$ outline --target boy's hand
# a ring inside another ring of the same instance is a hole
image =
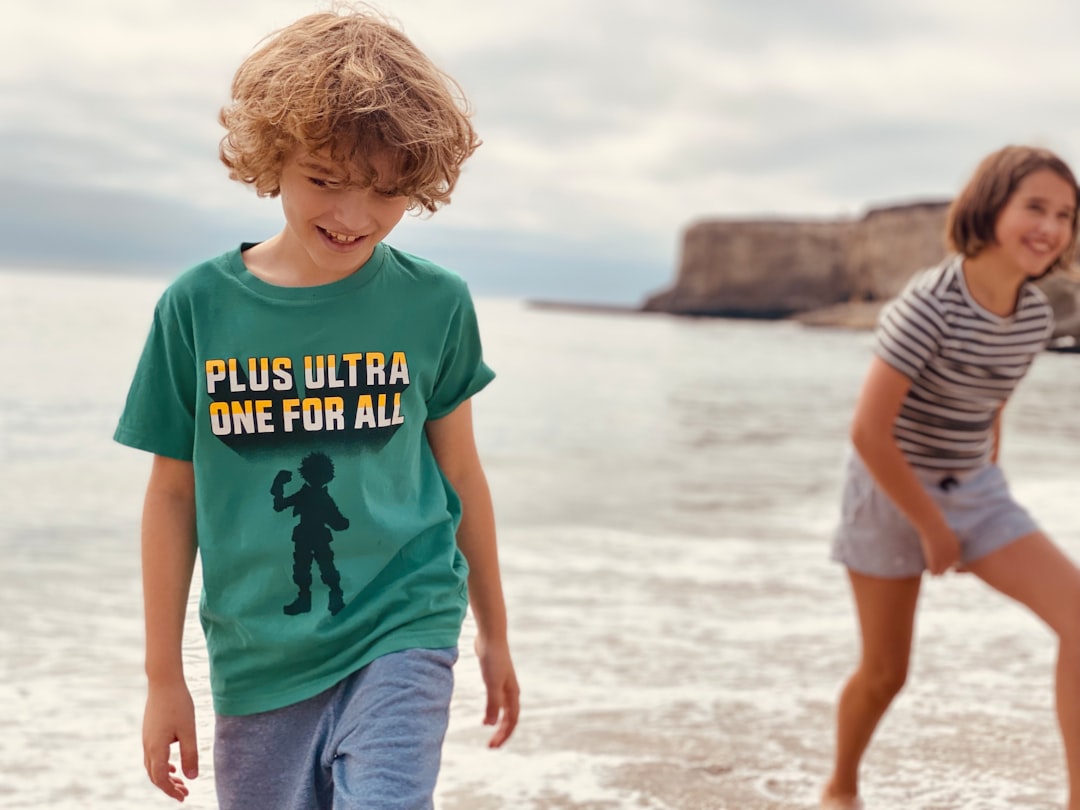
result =
[[[181,682],[170,686],[150,685],[144,716],[143,733],[144,765],[151,782],[169,797],[181,802],[188,796],[189,789],[181,778],[175,775],[176,767],[169,762],[170,748],[173,743],[179,743],[182,772],[187,778],[194,779],[198,774],[198,754],[196,742],[194,706],[187,686]]]
[[[488,725],[498,725],[488,744],[490,748],[497,748],[502,746],[512,734],[518,722],[520,690],[506,640],[498,643],[488,643],[477,635],[475,646],[487,695],[487,702],[483,724]]]
[[[959,564],[961,557],[961,550],[959,542],[954,532],[947,525],[933,531],[925,531],[920,534],[920,541],[928,569],[932,575],[937,576],[943,574],[949,569]]]

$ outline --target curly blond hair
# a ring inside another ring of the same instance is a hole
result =
[[[219,155],[233,179],[252,186],[260,196],[277,196],[283,164],[298,148],[311,153],[326,149],[332,160],[370,183],[376,181],[371,159],[389,153],[398,176],[377,179],[410,199],[410,206],[432,212],[449,201],[464,162],[481,143],[470,122],[470,108],[457,82],[435,66],[401,31],[371,8],[343,8],[308,15],[267,37],[239,68],[232,83],[232,103],[222,108],[218,119],[228,132],[220,142]]]

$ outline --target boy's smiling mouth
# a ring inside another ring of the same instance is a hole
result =
[[[341,245],[350,245],[362,239],[362,236],[351,236],[328,230],[319,226],[316,226],[320,232],[324,234],[328,238],[335,243]]]

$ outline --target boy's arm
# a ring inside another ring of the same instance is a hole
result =
[[[189,792],[182,779],[173,775],[176,769],[169,763],[170,747],[174,742],[179,743],[183,773],[189,778],[197,777],[198,769],[194,709],[184,676],[182,658],[182,639],[189,592],[196,553],[194,476],[192,463],[155,455],[145,500],[142,527],[142,562],[146,639],[146,670],[148,689],[143,730],[144,763],[150,780],[167,795],[182,802]]]
[[[940,575],[960,560],[959,542],[940,509],[924,488],[893,437],[893,427],[912,382],[908,378],[876,355],[872,361],[857,403],[851,431],[851,440],[859,455],[881,488],[917,529],[930,573]]]
[[[458,545],[469,564],[469,589],[470,601],[477,627],[476,649],[487,693],[487,705],[483,723],[499,726],[489,742],[489,747],[499,747],[510,737],[517,723],[519,711],[519,689],[508,645],[507,620],[497,552],[494,512],[489,489],[475,444],[470,401],[466,400],[447,416],[427,422],[426,433],[436,460],[462,502],[462,517],[457,536]]]

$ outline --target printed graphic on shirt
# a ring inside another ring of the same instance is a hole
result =
[[[293,554],[293,578],[298,590],[297,599],[282,608],[285,615],[295,615],[310,612],[312,605],[312,566],[317,564],[323,582],[329,590],[328,611],[335,615],[344,608],[344,598],[331,544],[334,538],[332,532],[348,529],[349,521],[341,512],[328,491],[327,485],[334,477],[333,461],[323,453],[313,452],[304,457],[299,467],[299,473],[304,482],[294,493],[285,495],[285,487],[293,480],[290,470],[279,470],[270,487],[274,511],[281,512],[291,507],[293,517],[299,517],[299,522],[292,530]]]
[[[401,399],[411,380],[405,351],[360,351],[332,354],[306,355],[296,360],[288,356],[221,357],[204,361],[206,391],[212,399],[206,414],[213,435],[234,449],[341,445],[382,446],[405,421]]]

